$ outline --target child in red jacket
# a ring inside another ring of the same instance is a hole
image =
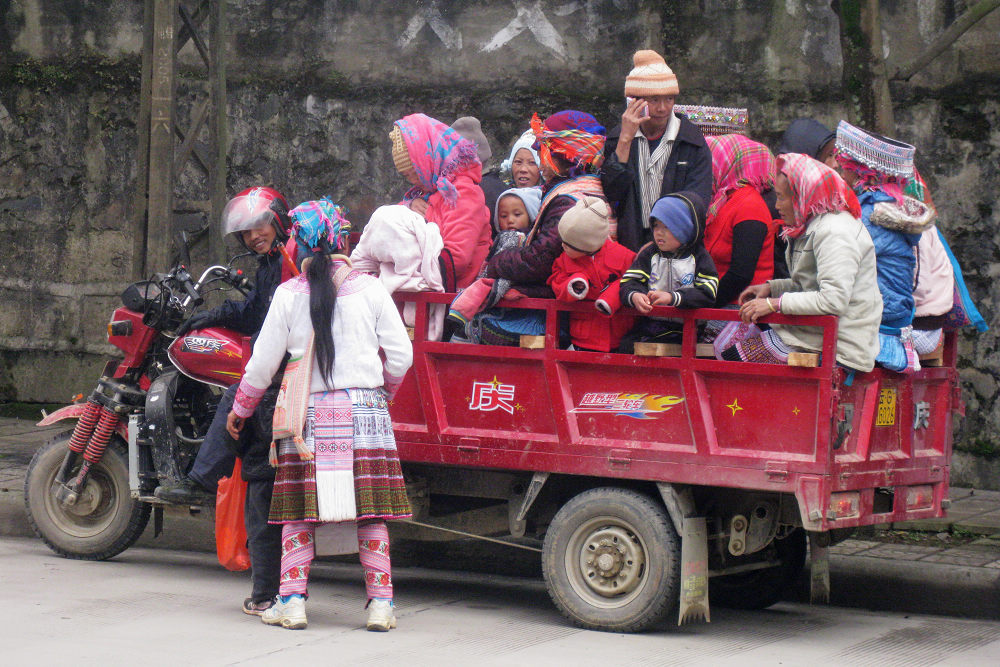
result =
[[[574,312],[570,314],[570,335],[575,350],[607,352],[616,349],[622,336],[632,328],[634,317],[630,310],[622,310],[619,295],[620,278],[633,262],[636,253],[609,238],[610,207],[603,199],[584,195],[564,213],[557,226],[564,252],[556,258],[548,283],[559,300],[571,302],[580,301],[594,301],[596,313]]]

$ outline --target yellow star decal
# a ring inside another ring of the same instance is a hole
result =
[[[497,378],[495,375],[494,377],[490,384],[495,388],[498,387],[501,383]]]
[[[801,411],[797,406],[792,410],[793,414],[797,416]]]
[[[525,408],[519,403],[518,403],[514,405],[516,411],[523,411]]]
[[[732,416],[735,416],[736,411],[740,411],[744,409],[738,405],[738,399],[734,398],[734,401],[730,404],[725,406],[732,410]]]

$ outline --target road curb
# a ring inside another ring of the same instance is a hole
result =
[[[24,505],[24,498],[23,491],[8,488],[0,490],[0,536],[7,537],[28,537],[33,535]]]
[[[164,529],[160,536],[154,536],[155,529],[153,517],[135,545],[152,548],[186,550],[200,552],[215,552],[214,524],[213,513],[207,510],[193,516],[186,508],[174,507],[165,507],[164,512]],[[8,488],[0,490],[0,537],[36,537],[30,526],[25,506],[23,489]]]
[[[830,556],[831,604],[838,606],[859,607],[875,611],[905,612],[976,618],[1000,619],[1000,568],[992,568],[888,559],[861,555]]]

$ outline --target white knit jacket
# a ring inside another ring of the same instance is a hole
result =
[[[335,356],[332,378],[322,378],[314,358],[311,382],[311,393],[340,389],[382,387],[386,379],[401,380],[412,363],[412,346],[395,304],[381,282],[368,275],[354,271],[341,285],[336,302],[333,320],[333,333]],[[276,290],[241,383],[241,393],[256,398],[269,386],[287,351],[293,358],[303,353],[312,333],[312,325],[309,313],[309,287],[305,276],[301,275],[280,285]],[[384,352],[386,360],[384,366],[379,356],[380,347]]]

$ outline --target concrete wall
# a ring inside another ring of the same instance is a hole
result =
[[[749,107],[753,136],[773,146],[790,119],[808,114],[832,126],[852,113],[842,89],[838,22],[827,0],[706,0],[684,3],[631,0],[500,0],[440,2],[241,0],[229,2],[228,80],[231,141],[229,191],[260,181],[272,182],[294,201],[328,194],[347,204],[358,223],[377,205],[392,201],[406,187],[392,167],[386,135],[394,119],[419,110],[448,122],[461,115],[478,115],[499,159],[535,110],[543,115],[566,107],[587,110],[612,127],[622,106],[622,86],[634,49],[660,49],[679,77],[682,102]],[[0,226],[19,251],[0,254],[0,398],[57,401],[89,388],[107,352],[102,329],[130,270],[132,246],[128,224],[133,205],[142,3],[38,0],[9,0],[0,4]],[[1000,66],[995,55],[1000,12],[977,25],[910,82],[892,84],[899,138],[918,146],[918,165],[933,186],[943,229],[962,260],[969,284],[988,320],[993,322],[1000,297],[996,193],[1000,159]],[[962,387],[970,412],[957,431],[960,438],[1000,444],[1000,353],[995,333],[962,335]],[[960,0],[882,1],[883,38],[890,73],[909,62],[966,7]],[[181,107],[188,108],[200,84],[196,53],[190,44],[182,52]],[[178,195],[195,197],[204,177],[190,169],[178,181]]]

